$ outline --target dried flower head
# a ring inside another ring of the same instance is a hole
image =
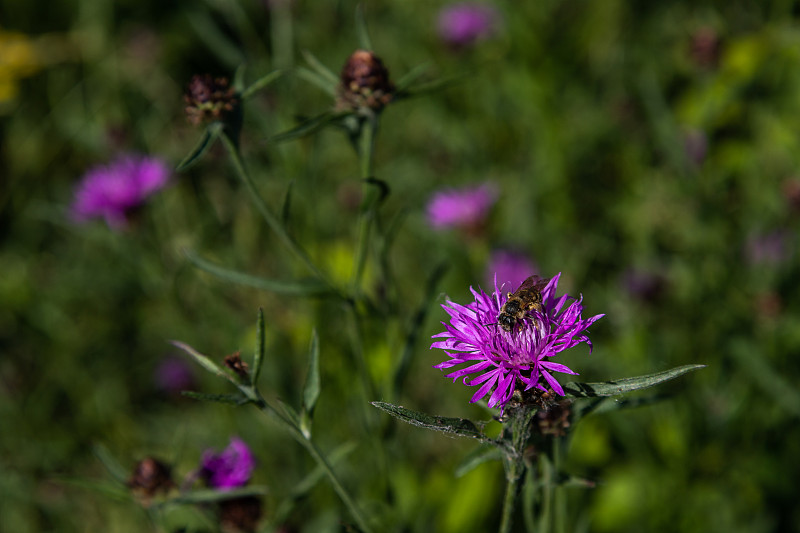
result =
[[[507,298],[496,284],[493,295],[470,288],[475,300],[464,306],[448,300],[442,307],[450,316],[450,324],[443,322],[446,330],[433,337],[442,339],[432,343],[431,348],[443,349],[449,359],[434,367],[444,370],[463,364],[469,365],[446,375],[455,381],[462,377],[464,385],[480,387],[469,401],[475,402],[489,394],[488,406],[504,409],[516,390],[538,389],[544,392],[548,387],[563,397],[564,390],[550,372],[577,374],[564,365],[551,360],[561,352],[585,341],[591,347],[590,339],[583,333],[604,314],[582,319],[582,297],[576,300],[566,295],[555,297],[560,274],[550,280],[542,291],[542,311],[527,315],[521,323],[510,331],[504,331],[496,321]]]
[[[364,50],[356,50],[348,59],[341,72],[340,78],[341,82],[337,89],[337,109],[367,109],[379,111],[393,99],[394,93],[394,86],[390,80],[389,73],[380,58],[370,51]]]
[[[262,514],[262,504],[261,499],[255,496],[244,496],[242,497],[224,500],[219,503],[219,514],[220,524],[224,532],[237,533],[247,533],[255,531]]]
[[[244,486],[249,480],[255,467],[255,458],[246,443],[239,438],[233,437],[228,446],[219,455],[212,450],[206,450],[203,455],[201,463],[201,475],[206,481],[210,487],[224,490],[228,490]]]
[[[148,457],[137,463],[132,476],[127,483],[128,487],[143,500],[145,504],[159,492],[165,493],[175,486],[171,476],[171,468],[163,462],[151,457]]]
[[[238,351],[224,357],[224,365],[228,368],[235,372],[239,377],[243,379],[247,378],[248,374],[248,366],[241,358],[241,353]]]
[[[223,119],[226,114],[233,111],[238,101],[236,97],[234,89],[229,87],[229,80],[223,77],[215,78],[207,74],[193,76],[184,95],[188,120],[194,125]]]
[[[480,39],[491,36],[496,30],[500,16],[493,6],[486,4],[465,2],[453,4],[445,7],[439,12],[437,27],[441,39],[452,46],[463,47],[471,45]]]
[[[438,192],[433,195],[427,206],[427,217],[430,225],[435,229],[443,229],[456,227],[470,231],[477,231],[481,226],[497,198],[497,189],[492,183],[483,183],[458,189],[444,190]]]
[[[146,198],[163,188],[169,180],[170,170],[166,163],[160,159],[136,155],[126,155],[117,158],[107,165],[93,167],[84,176],[76,189],[74,201],[71,210],[71,218],[79,223],[92,218],[104,218],[109,226],[115,229],[124,227],[133,213],[142,206]]]

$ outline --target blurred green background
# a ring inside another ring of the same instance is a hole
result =
[[[800,478],[800,392],[797,230],[800,212],[800,3],[791,1],[677,2],[544,0],[536,2],[494,1],[504,21],[495,35],[457,51],[443,44],[435,30],[441,1],[362,2],[375,49],[395,78],[426,62],[432,78],[463,75],[458,84],[431,95],[390,105],[383,115],[375,171],[392,189],[383,216],[401,221],[390,256],[400,319],[370,326],[365,349],[375,381],[382,382],[401,354],[412,314],[424,300],[426,278],[442,262],[450,266],[437,291],[467,303],[469,285],[489,287],[484,267],[493,248],[510,247],[526,252],[546,277],[563,271],[561,290],[583,294],[587,315],[607,313],[592,329],[593,353],[578,347],[563,358],[586,381],[602,381],[701,362],[709,366],[660,388],[669,398],[655,405],[589,417],[578,425],[567,460],[567,471],[599,481],[597,489],[570,489],[568,531],[628,532],[649,531],[736,532],[800,531],[795,482]],[[265,524],[287,490],[314,468],[292,438],[251,409],[196,402],[161,389],[154,377],[163,360],[177,355],[167,340],[180,339],[217,358],[241,348],[249,358],[258,306],[266,311],[268,356],[262,379],[267,394],[298,404],[312,329],[320,331],[323,388],[314,432],[323,450],[353,441],[358,451],[338,464],[344,480],[370,513],[387,513],[396,531],[495,531],[505,481],[500,463],[487,464],[457,479],[454,471],[475,443],[396,425],[385,439],[393,488],[392,499],[384,499],[368,462],[375,452],[364,438],[363,397],[359,395],[341,307],[337,302],[277,295],[225,284],[191,266],[186,249],[225,266],[286,280],[308,274],[266,229],[218,146],[149,203],[136,225],[119,233],[99,222],[77,227],[66,218],[75,185],[86,169],[127,150],[148,153],[178,164],[202,134],[184,118],[182,93],[193,73],[232,76],[241,65],[245,81],[302,64],[305,49],[337,73],[356,46],[355,1],[206,0],[195,2],[80,0],[35,3],[0,1],[0,531],[141,531],[151,527],[141,509],[107,490],[111,478],[91,450],[102,443],[127,470],[147,454],[171,461],[178,478],[194,469],[204,448],[224,446],[232,434],[249,442],[260,462],[253,482],[268,486]],[[258,186],[276,212],[292,183],[290,230],[332,278],[348,280],[360,189],[358,163],[344,135],[332,129],[294,143],[272,145],[266,139],[331,106],[328,95],[289,73],[247,104],[241,147]],[[445,356],[427,349],[446,314],[434,304],[417,341],[406,385],[397,398],[381,389],[382,399],[441,415],[489,418],[485,410],[467,403],[475,389],[453,384],[432,367]],[[493,181],[501,192],[485,231],[477,237],[428,229],[423,210],[434,190]],[[297,531],[338,531],[347,515],[324,480],[297,503],[286,524]],[[225,385],[195,368],[193,390],[226,393]],[[197,516],[176,508],[167,520],[197,524]]]

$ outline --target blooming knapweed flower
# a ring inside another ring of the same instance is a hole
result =
[[[486,268],[486,279],[490,284],[495,277],[499,287],[506,291],[513,291],[528,277],[534,272],[538,270],[527,255],[513,250],[502,249],[494,251],[491,255]]]
[[[443,229],[455,227],[471,230],[480,226],[487,216],[490,209],[497,199],[497,189],[491,183],[484,183],[463,188],[439,191],[433,195],[427,206],[427,215],[429,223],[434,229]]]
[[[169,166],[161,159],[137,155],[126,155],[118,158],[107,165],[94,167],[87,172],[77,187],[71,211],[72,220],[80,222],[93,218],[104,218],[110,227],[117,229],[125,226],[130,215],[143,204],[146,198],[163,188],[168,182],[170,175]]]
[[[584,342],[592,346],[585,332],[602,314],[582,320],[582,297],[576,300],[568,295],[555,296],[560,274],[550,280],[542,292],[542,311],[530,314],[508,333],[497,324],[497,317],[507,298],[495,283],[495,291],[490,296],[481,290],[470,289],[474,296],[474,301],[465,306],[449,301],[441,305],[450,316],[450,323],[442,323],[447,330],[434,336],[441,339],[434,342],[430,347],[443,349],[450,359],[434,366],[443,370],[463,364],[469,364],[447,375],[455,381],[461,377],[465,385],[479,387],[469,402],[475,402],[489,394],[488,406],[504,409],[516,389],[546,391],[548,387],[563,397],[563,389],[551,372],[578,374],[564,365],[551,360],[561,352]]]
[[[439,34],[442,40],[451,45],[461,47],[470,45],[479,39],[492,35],[496,30],[499,19],[499,15],[495,8],[487,4],[473,3],[456,3],[443,8],[439,13],[437,25]]]
[[[203,455],[201,463],[201,475],[207,482],[210,487],[224,490],[228,490],[244,486],[249,481],[256,464],[255,458],[246,443],[239,438],[235,437],[230,440],[230,444],[219,455],[212,450],[206,450]]]

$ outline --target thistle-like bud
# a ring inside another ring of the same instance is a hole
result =
[[[340,77],[341,83],[337,90],[337,109],[368,109],[379,111],[393,99],[394,93],[394,87],[389,78],[389,73],[380,58],[371,52],[364,50],[356,50],[348,59],[342,70]]]
[[[222,530],[227,533],[248,533],[256,530],[260,519],[262,515],[262,504],[261,499],[255,496],[244,496],[242,497],[221,501],[219,508],[219,517]]]
[[[241,355],[239,351],[238,351],[224,357],[224,365],[228,368],[236,373],[239,377],[243,379],[247,378],[248,374],[248,365],[241,359]]]
[[[184,95],[188,120],[194,125],[198,125],[205,121],[221,120],[225,115],[233,110],[238,102],[234,89],[229,87],[229,80],[223,77],[215,78],[207,74],[205,75],[194,75]]]
[[[132,477],[127,482],[128,487],[136,494],[141,497],[144,504],[147,505],[150,499],[160,492],[165,493],[176,486],[171,477],[171,468],[163,462],[151,457],[147,457],[136,464]]]

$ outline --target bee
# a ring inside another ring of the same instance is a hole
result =
[[[527,314],[533,311],[540,313],[543,309],[542,291],[546,286],[550,279],[542,278],[536,275],[532,275],[522,282],[514,293],[507,293],[507,300],[503,305],[497,318],[497,322],[504,331],[511,332],[515,325],[522,322]]]

